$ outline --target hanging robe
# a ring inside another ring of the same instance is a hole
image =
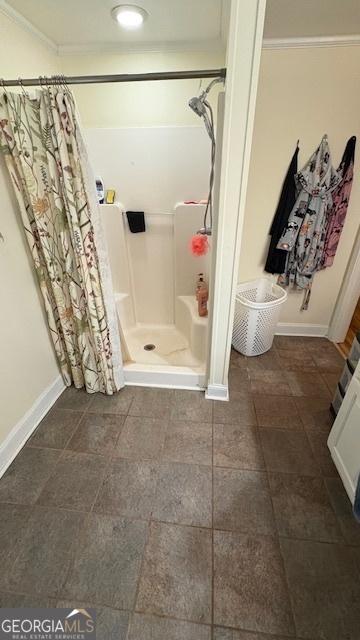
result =
[[[328,213],[328,217],[327,228],[322,259],[321,264],[321,268],[330,267],[333,263],[345,221],[352,187],[355,151],[356,137],[352,136],[348,141],[338,170],[342,177],[341,181],[333,193],[333,204]]]
[[[299,147],[298,144],[290,162],[287,173],[284,180],[280,197],[269,234],[271,237],[265,268],[266,272],[274,274],[281,274],[284,272],[287,258],[287,252],[277,248],[278,242],[287,224],[289,216],[294,206],[296,199],[296,193],[295,176],[297,169]]]
[[[302,170],[296,175],[295,180],[298,187],[298,197],[289,218],[287,226],[278,243],[277,248],[288,252],[284,273],[279,278],[279,283],[286,287],[290,285],[300,290],[304,290],[304,298],[301,310],[307,309],[310,297],[312,283],[316,272],[321,268],[326,232],[327,212],[332,205],[332,194],[341,181],[341,176],[332,165],[327,136],[324,136],[319,146]]]

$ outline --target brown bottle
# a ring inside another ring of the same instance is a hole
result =
[[[198,289],[197,295],[198,307],[198,312],[200,317],[206,317],[208,314],[207,304],[208,300],[208,288],[205,282],[204,283],[203,279]]]

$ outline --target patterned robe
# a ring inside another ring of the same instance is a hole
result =
[[[333,202],[332,194],[341,181],[341,176],[332,165],[327,136],[324,136],[318,148],[301,171],[296,174],[295,179],[298,189],[298,194],[296,202],[290,214],[288,223],[278,243],[277,248],[288,252],[285,271],[279,278],[279,283],[284,286],[291,285],[305,292],[304,299],[301,310],[307,309],[310,297],[312,284],[315,273],[321,268],[327,226],[327,213]]]
[[[333,194],[333,204],[328,213],[328,220],[323,255],[321,263],[321,268],[330,267],[333,263],[345,221],[352,187],[355,151],[356,137],[352,136],[348,141],[338,170],[342,177],[341,181]]]

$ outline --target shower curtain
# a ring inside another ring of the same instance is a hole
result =
[[[124,385],[119,335],[106,250],[102,233],[94,186],[80,130],[73,97],[67,87],[57,85],[52,87],[42,87],[33,99],[24,92],[19,94],[4,92],[0,97],[0,145],[19,205],[23,224],[33,259],[45,306],[50,332],[61,371],[66,385],[74,384],[78,388],[85,387],[88,392],[102,392],[110,395]]]

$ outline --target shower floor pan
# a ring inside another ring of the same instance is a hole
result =
[[[125,313],[128,305],[127,295],[118,294],[117,299],[117,308],[127,353],[124,364],[125,380],[127,384],[198,389],[205,389],[207,318],[198,318],[195,298],[191,296],[179,296],[176,301],[176,324],[165,325],[139,324],[129,323]]]

